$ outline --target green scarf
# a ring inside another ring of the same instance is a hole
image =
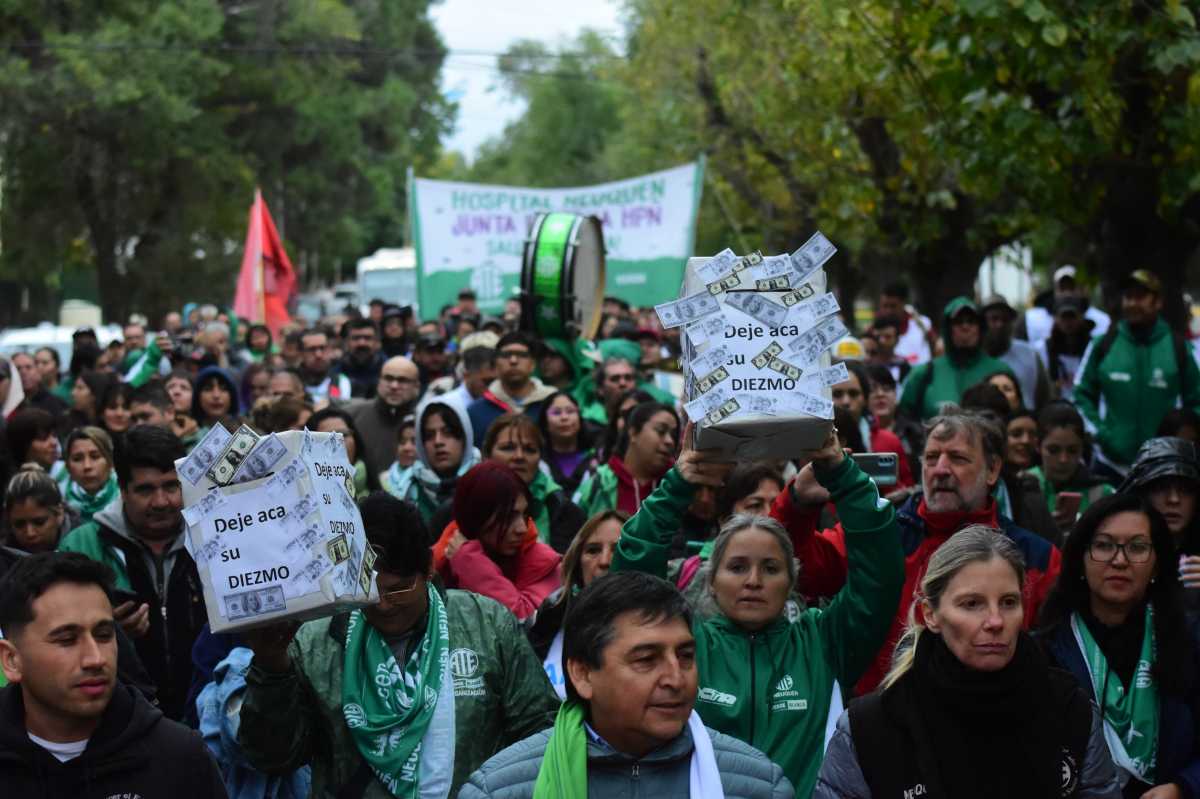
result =
[[[567,700],[559,709],[550,739],[547,744],[541,766],[534,786],[533,799],[587,799],[587,741],[584,729],[585,710],[582,704],[575,700]]]
[[[1153,631],[1153,608],[1148,602],[1145,613],[1143,642],[1132,685],[1126,690],[1119,679],[1110,679],[1110,670],[1106,658],[1083,621],[1074,613],[1071,618],[1072,629],[1088,667],[1095,695],[1101,705],[1105,736],[1115,764],[1141,781],[1152,785],[1156,783],[1155,777],[1159,723],[1158,689],[1153,680],[1152,669],[1156,653]]]
[[[110,471],[109,478],[95,495],[89,494],[73,479],[67,479],[64,495],[66,504],[80,513],[80,523],[90,522],[94,515],[106,507],[118,496],[119,492],[115,471]]]
[[[422,739],[433,715],[441,690],[445,664],[449,656],[449,639],[447,615],[443,601],[432,584],[428,584],[428,624],[421,642],[409,655],[402,671],[384,637],[368,622],[360,609],[350,614],[344,659],[344,673],[342,691],[343,714],[357,748],[379,779],[396,798],[405,799],[418,796]]]

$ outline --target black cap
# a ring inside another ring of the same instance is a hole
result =
[[[424,334],[419,337],[417,344],[418,348],[425,349],[437,349],[444,348],[447,342],[445,338],[439,334]]]
[[[77,328],[72,335],[72,339],[76,339],[82,337],[90,337],[96,340],[97,336],[94,329],[89,326],[82,326],[84,327]]]
[[[1157,480],[1168,477],[1175,477],[1200,482],[1200,460],[1195,443],[1184,439],[1173,437],[1158,437],[1147,440],[1141,445],[1128,475],[1120,487],[1120,491],[1139,490]]]
[[[1085,311],[1085,301],[1083,297],[1075,295],[1060,295],[1054,299],[1054,313],[1056,314],[1067,312],[1073,312],[1078,315],[1082,316]]]

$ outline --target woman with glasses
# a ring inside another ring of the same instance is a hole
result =
[[[529,515],[532,499],[527,486],[511,467],[492,461],[485,461],[467,472],[458,482],[454,498],[454,522],[446,528],[448,534],[459,533],[465,541],[445,558],[441,571],[448,585],[488,596],[504,605],[521,621],[531,617],[542,603],[560,584],[558,569],[560,557],[552,548],[538,541],[537,530]]]
[[[380,603],[299,625],[284,622],[242,634],[255,656],[247,676],[238,741],[250,765],[273,774],[312,765],[312,797],[456,796],[468,776],[499,750],[551,725],[559,703],[515,618],[497,602],[466,591],[442,589],[433,579],[430,549],[423,519],[412,505],[378,491],[360,504],[365,534],[374,551]]]
[[[538,426],[528,417],[522,414],[506,414],[493,421],[488,430],[483,446],[483,458],[511,467],[527,486],[531,498],[529,514],[537,529],[539,541],[550,545],[557,552],[564,552],[586,519],[581,509],[572,502],[568,493],[559,486],[542,466],[541,457],[543,442]]]
[[[634,514],[674,463],[679,440],[679,421],[674,409],[668,405],[655,402],[643,402],[627,413],[625,427],[618,441],[616,451],[593,475],[585,479],[574,499],[588,517],[606,510],[617,509],[630,514]]]
[[[909,462],[901,442],[895,434],[879,426],[868,412],[867,404],[871,389],[871,383],[865,366],[859,361],[844,361],[848,374],[848,379],[831,387],[834,406],[843,410],[848,416],[849,425],[839,424],[839,429],[856,428],[866,449],[861,451],[876,453],[894,453],[898,460],[898,474],[895,486],[883,488],[885,492],[910,487],[915,484]]]
[[[1054,663],[1071,673],[1100,710],[1105,736],[1125,796],[1170,799],[1200,795],[1200,739],[1197,734],[1200,708],[1200,638],[1194,625],[1186,621],[1175,564],[1175,549],[1165,520],[1147,500],[1135,494],[1117,494],[1095,502],[1077,522],[1063,549],[1061,574],[1041,613],[1039,636]]]
[[[538,428],[541,434],[542,446],[542,462],[549,468],[551,478],[569,494],[573,495],[585,477],[596,469],[599,464],[582,419],[578,402],[567,391],[559,391],[547,398],[538,420]]]

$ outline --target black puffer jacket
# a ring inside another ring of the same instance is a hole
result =
[[[118,684],[97,728],[82,755],[63,764],[27,737],[21,687],[13,684],[0,691],[0,783],[2,796],[26,799],[110,799],[114,797],[141,797],[145,799],[225,799],[227,795],[217,768],[199,735],[163,717],[161,712],[147,703],[134,689]]]

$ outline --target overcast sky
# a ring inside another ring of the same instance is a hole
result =
[[[513,42],[523,39],[537,39],[555,48],[572,39],[586,27],[617,37],[620,33],[618,3],[613,0],[575,0],[569,4],[556,0],[444,0],[432,8],[432,17],[450,53],[443,67],[442,79],[444,92],[459,103],[456,131],[445,141],[445,148],[462,152],[470,158],[483,141],[501,132],[506,124],[521,115],[524,107],[498,88],[488,91],[497,84],[496,59],[490,56],[457,54],[453,51],[481,51],[500,54]]]

